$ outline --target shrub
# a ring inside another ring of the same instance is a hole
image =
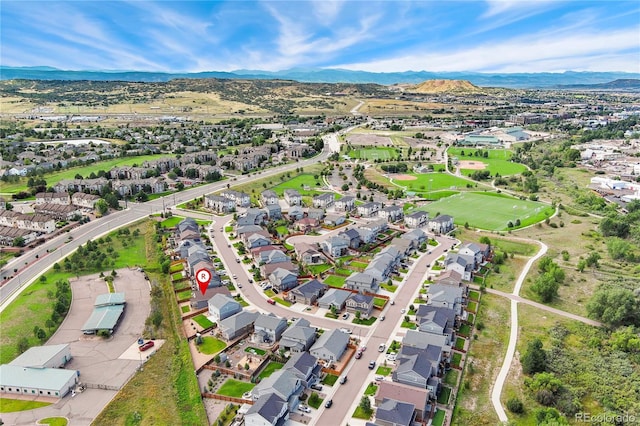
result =
[[[521,400],[517,398],[509,398],[511,399],[507,400],[506,405],[507,409],[513,413],[518,414],[522,414],[524,411],[524,406]]]

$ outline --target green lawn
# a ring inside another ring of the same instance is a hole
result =
[[[181,306],[181,311],[182,313],[186,313],[190,311],[190,306],[188,305],[185,305]]]
[[[364,393],[365,395],[369,395],[371,396],[375,395],[376,391],[377,391],[378,387],[376,384],[372,383],[369,383]]]
[[[458,375],[459,377],[459,372],[456,370],[450,369],[445,375],[444,379],[444,383],[453,387],[457,385]]]
[[[264,379],[268,377],[274,372],[282,368],[284,364],[278,362],[274,362],[272,361],[261,371],[259,375],[260,379]]]
[[[232,397],[241,398],[243,394],[252,390],[255,386],[255,384],[247,382],[240,381],[233,379],[227,379],[219,389],[216,393],[220,395],[228,396]]]
[[[375,322],[377,318],[373,316],[372,316],[367,319],[360,319],[354,318],[352,322],[352,323],[357,324],[370,326],[371,325]]]
[[[345,278],[335,275],[329,275],[328,277],[324,279],[324,283],[330,286],[339,288],[343,287],[345,282]]]
[[[468,324],[462,324],[459,329],[459,333],[466,336],[470,336],[471,330],[471,326]]]
[[[478,301],[479,299],[479,292],[474,290],[471,290],[469,293],[469,299],[474,301]]]
[[[459,350],[463,350],[464,349],[465,339],[458,337],[455,342],[455,346],[454,344],[455,349]]]
[[[279,297],[274,297],[273,300],[278,303],[286,307],[288,307],[292,306],[292,303]]]
[[[510,161],[512,155],[512,151],[504,149],[488,149],[480,150],[488,153],[488,158],[472,155],[478,150],[473,148],[454,147],[450,147],[447,152],[450,158],[457,157],[459,161],[468,161],[481,162],[487,165],[485,169],[489,171],[493,177],[498,172],[501,176],[505,176],[519,174],[526,170],[525,166],[519,163],[515,163]],[[466,175],[470,175],[476,170],[465,169],[461,169],[462,173]],[[463,153],[466,155],[461,155]]]
[[[515,222],[518,218],[521,222],[521,227],[530,225],[542,221],[553,214],[553,209],[545,204],[529,200],[522,200],[506,195],[494,193],[465,192],[432,203],[418,209],[429,212],[430,217],[434,217],[438,213],[452,215],[456,224],[461,225],[467,223],[472,227],[497,231],[508,230],[508,222]]]
[[[449,174],[436,172],[423,174],[417,173],[408,173],[408,175],[415,177],[415,180],[402,180],[394,179],[393,183],[404,188],[408,191],[415,192],[430,199],[442,198],[437,195],[441,190],[444,196],[449,196],[462,189],[466,189],[468,184],[474,186],[477,182],[473,181]]]
[[[381,307],[382,307],[386,304],[387,300],[388,299],[386,299],[375,297],[374,300],[374,306]]]
[[[390,292],[395,293],[395,291],[399,288],[397,287],[399,286],[394,284],[390,285],[386,283],[382,283],[381,285],[380,283],[380,287]]]
[[[432,426],[441,426],[444,424],[445,416],[445,411],[438,409],[437,409],[432,422]]]
[[[61,417],[51,417],[39,420],[39,424],[53,426],[67,426],[68,422],[67,418]]]
[[[176,296],[178,300],[183,300],[191,298],[192,292],[189,288],[188,290],[184,290],[180,292],[178,292]]]
[[[215,324],[207,318],[203,313],[192,318],[192,320],[205,329],[206,329],[213,326]]]
[[[319,264],[317,265],[311,265],[307,266],[307,270],[313,275],[319,275],[323,273],[332,268],[332,264]]]
[[[453,353],[451,364],[452,366],[459,367],[461,366],[462,356],[462,354],[458,353]]]
[[[376,374],[380,375],[387,376],[390,374],[391,374],[392,369],[391,367],[379,366],[376,371]]]
[[[170,269],[170,273],[180,272],[180,271],[184,270],[184,264],[182,263],[178,263],[176,264],[171,266]]]
[[[223,350],[227,346],[225,342],[210,336],[202,337],[203,343],[198,346],[199,350],[204,354],[210,355],[215,354]]]
[[[176,272],[171,275],[171,279],[175,281],[177,280],[181,280],[183,277],[182,273],[180,272]]]
[[[13,412],[30,410],[50,405],[52,404],[47,402],[42,402],[23,400],[12,399],[2,397],[4,398],[0,398],[0,413],[6,413]]]
[[[252,354],[263,356],[266,354],[266,351],[258,348],[252,347],[248,347],[243,350],[246,352]]]
[[[368,263],[360,262],[356,261],[352,261],[350,264],[350,266],[361,269],[365,269],[368,265]]]
[[[477,306],[478,306],[477,302],[473,301],[469,301],[471,302],[468,302],[467,309],[472,312],[477,312]]]
[[[321,405],[324,400],[325,399],[321,398],[317,392],[312,392],[307,401],[308,405],[313,408],[318,409]]]
[[[360,419],[364,419],[366,420],[370,419],[371,416],[373,412],[372,408],[370,411],[366,412],[360,407],[358,406],[354,412],[352,417]]]
[[[278,195],[279,197],[283,197],[285,189],[295,189],[302,195],[315,195],[316,191],[315,190],[318,186],[322,185],[322,181],[319,179],[315,179],[314,174],[304,173],[278,184],[272,188]],[[309,188],[309,190],[304,190],[305,186]]]
[[[368,148],[354,149],[350,150],[348,154],[351,158],[358,159],[375,160],[380,159],[385,160],[397,158],[398,154],[396,148],[382,147],[377,148]]]
[[[167,154],[155,154],[153,155],[147,155],[132,157],[119,158],[93,163],[89,165],[76,167],[50,173],[47,173],[43,176],[47,183],[47,186],[55,186],[59,181],[67,179],[74,179],[77,173],[87,179],[92,172],[96,174],[102,169],[106,172],[115,167],[125,166],[140,165],[145,161],[152,160],[167,156]],[[22,178],[19,182],[13,183],[2,183],[2,193],[8,194],[12,194],[28,190],[27,186],[28,178]]]
[[[438,397],[437,401],[439,404],[443,404],[447,405],[449,402],[451,392],[451,388],[444,386],[441,389],[440,395]]]
[[[329,374],[328,374],[322,379],[321,383],[329,386],[333,386],[337,381],[339,377],[335,375]]]

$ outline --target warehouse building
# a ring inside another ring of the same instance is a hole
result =
[[[107,331],[113,333],[125,309],[125,293],[110,293],[97,296],[92,313],[89,318],[81,329],[84,334],[95,334],[101,331]]]

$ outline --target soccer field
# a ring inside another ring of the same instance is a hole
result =
[[[452,215],[456,224],[461,225],[468,223],[472,227],[489,230],[508,230],[508,221],[514,223],[518,218],[521,223],[520,228],[542,221],[553,214],[554,210],[548,205],[538,202],[527,200],[522,200],[504,195],[493,193],[466,192],[442,199],[418,209],[429,212],[430,217],[435,217],[437,213]]]
[[[377,160],[379,159],[384,160],[396,158],[397,156],[396,148],[361,148],[363,149],[352,150],[349,154],[350,157],[355,158],[369,160]]]

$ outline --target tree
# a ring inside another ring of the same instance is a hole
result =
[[[591,297],[586,306],[587,312],[590,317],[603,322],[613,327],[625,325],[640,325],[640,302],[631,290],[620,288],[601,288]]]
[[[12,245],[15,247],[24,247],[25,245],[25,239],[22,237],[18,237],[14,238]]]
[[[528,343],[526,352],[522,355],[521,360],[522,368],[524,373],[530,375],[542,372],[546,370],[546,353],[543,349],[543,345],[540,339],[536,338]]]
[[[17,349],[20,354],[24,353],[30,346],[27,337],[23,336],[18,341],[17,345]]]
[[[551,301],[557,294],[559,287],[559,282],[555,278],[552,272],[546,272],[539,276],[531,288],[540,298],[543,303],[547,303]]]
[[[522,414],[524,411],[524,406],[521,400],[517,398],[511,398],[506,402],[506,406],[508,410],[516,414]]]
[[[105,215],[108,212],[109,206],[105,200],[101,199],[96,202],[95,207],[99,215],[101,216]]]
[[[552,373],[542,372],[537,374],[532,378],[525,379],[525,385],[533,391],[536,401],[543,405],[549,406],[555,404],[558,395],[562,388],[562,381]]]
[[[371,403],[369,397],[366,395],[361,398],[361,400],[359,406],[365,413],[371,413]]]

